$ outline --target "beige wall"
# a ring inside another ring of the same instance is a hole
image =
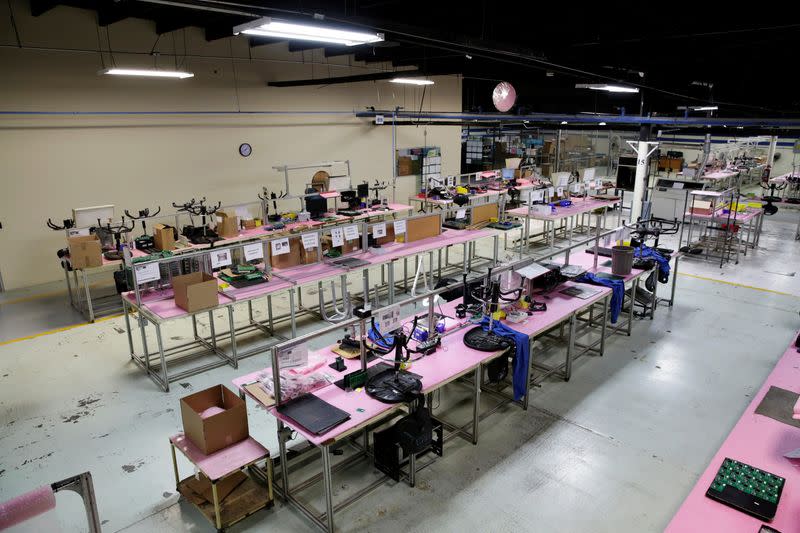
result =
[[[186,29],[186,49],[190,55],[215,57],[187,57],[185,67],[196,75],[186,80],[126,79],[96,75],[102,64],[98,53],[36,50],[31,47],[98,49],[94,12],[59,7],[36,19],[29,17],[28,1],[12,1],[24,49],[1,47],[0,109],[19,111],[346,111],[340,115],[247,115],[0,116],[0,154],[2,182],[0,197],[0,271],[7,290],[63,277],[54,252],[63,245],[63,234],[48,230],[43,223],[49,216],[58,221],[69,216],[73,207],[114,203],[118,212],[156,206],[200,196],[227,204],[254,200],[262,185],[273,186],[283,181],[272,165],[340,159],[350,159],[355,180],[392,177],[391,127],[377,127],[350,114],[367,106],[419,108],[422,90],[379,82],[295,88],[269,88],[266,81],[366,73],[387,65],[358,65],[347,57],[325,59],[321,52],[289,53],[284,43],[249,49],[245,41],[237,38],[206,43],[201,29]],[[444,173],[460,172],[460,127],[398,127],[398,147],[442,146]],[[113,50],[149,51],[156,39],[153,22],[131,19],[110,26]],[[457,77],[443,77],[425,91],[424,109],[459,111],[461,106],[461,83]],[[152,66],[152,57],[114,52],[117,66]],[[2,6],[0,10],[0,45],[16,45],[15,37]],[[410,195],[414,180],[398,180],[398,201]],[[171,34],[162,36],[156,49],[168,55],[174,48]],[[253,145],[253,155],[247,159],[238,155],[238,145],[244,141]],[[178,52],[183,53],[183,31],[177,31],[175,41]],[[311,172],[298,175],[298,187],[309,180]],[[158,63],[168,68],[174,58],[161,56]],[[256,60],[231,61],[230,56],[245,58],[251,53]]]

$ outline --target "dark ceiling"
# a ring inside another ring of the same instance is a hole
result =
[[[681,115],[676,107],[716,103],[721,117],[795,117],[800,115],[800,94],[793,84],[793,67],[800,26],[792,17],[777,10],[708,6],[703,3],[665,3],[646,13],[634,11],[637,4],[597,3],[588,6],[550,2],[433,2],[378,0],[256,2],[252,0],[30,0],[33,13],[37,16],[60,4],[96,10],[101,25],[112,24],[129,16],[153,20],[155,32],[162,34],[189,26],[204,27],[207,40],[230,37],[234,25],[253,19],[249,14],[276,16],[310,22],[312,14],[324,14],[328,23],[368,27],[386,33],[386,42],[378,46],[324,48],[327,56],[354,54],[355,59],[367,61],[391,61],[394,66],[415,67],[425,74],[462,74],[464,78],[464,111],[492,111],[491,88],[502,79],[516,86],[518,107],[511,111],[519,114],[540,112],[567,113],[593,112],[638,114],[643,100],[645,113]],[[576,83],[612,82],[637,84],[643,89],[640,95],[616,95],[575,88]],[[322,47],[314,44],[291,42],[290,49],[299,50]],[[251,39],[253,47],[275,41]]]

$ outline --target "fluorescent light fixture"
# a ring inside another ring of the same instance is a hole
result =
[[[601,126],[605,126],[607,125],[606,122],[599,122],[598,125]]]
[[[433,85],[435,81],[425,79],[413,78],[408,78],[398,77],[396,78],[390,79],[390,83],[406,84],[423,86],[424,85]]]
[[[99,71],[99,74],[108,75],[133,76],[148,77],[173,78],[177,78],[182,79],[194,77],[194,74],[190,72],[165,70],[147,69],[115,68],[109,68]]]
[[[708,106],[680,106],[676,109],[681,110],[702,111],[715,111],[719,109],[719,107],[714,105],[710,105]]]
[[[583,88],[595,90],[600,90],[615,93],[638,93],[640,88],[626,86],[606,84],[576,84],[574,88]]]
[[[384,34],[367,32],[350,31],[315,25],[293,23],[276,20],[269,17],[265,17],[241,25],[235,26],[232,31],[237,35],[241,33],[249,35],[296,40],[313,41],[351,46],[384,41]]]
[[[567,125],[568,123],[567,121],[563,121],[559,124],[563,125]]]

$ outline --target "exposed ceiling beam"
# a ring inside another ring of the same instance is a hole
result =
[[[160,18],[156,20],[156,34],[161,35],[193,25],[191,21],[186,18],[181,19],[179,18]]]
[[[272,38],[264,37],[248,37],[249,45],[252,48],[260,46],[273,44],[287,42],[285,39]]]
[[[128,18],[130,14],[127,9],[112,5],[104,5],[97,10],[98,16],[98,24],[103,27],[110,25]]]
[[[37,17],[52,9],[57,6],[59,2],[51,0],[31,0],[30,4],[32,16]]]
[[[354,53],[352,47],[342,46],[338,46],[334,47],[324,47],[324,54],[326,58],[329,57],[341,56],[350,55]]]
[[[210,42],[224,38],[231,37],[233,34],[232,26],[220,24],[205,26],[205,38],[207,42]]]
[[[270,81],[267,85],[271,87],[287,87],[310,86],[338,84],[358,82],[384,80],[394,78],[401,74],[404,76],[416,76],[423,75],[421,71],[413,70],[412,71],[390,72],[382,72],[367,74],[348,76],[298,80]]]
[[[322,48],[323,45],[319,43],[312,43],[300,41],[294,41],[290,40],[288,46],[288,50],[291,52],[300,52]]]

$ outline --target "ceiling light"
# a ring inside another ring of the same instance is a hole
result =
[[[719,109],[719,107],[715,105],[710,105],[708,106],[678,106],[677,109],[680,110],[703,111],[715,111]]]
[[[598,125],[601,126],[605,126],[607,125],[606,122],[599,122]]]
[[[424,85],[433,85],[434,81],[430,80],[415,78],[407,78],[397,77],[399,78],[394,78],[389,81],[392,83],[404,84],[417,85],[421,86]]]
[[[237,35],[241,33],[250,35],[297,40],[313,41],[351,46],[384,41],[384,34],[367,32],[341,30],[323,26],[292,23],[274,20],[268,16],[251,22],[235,26],[232,31]]]
[[[626,86],[606,84],[576,84],[574,88],[583,88],[595,90],[600,90],[615,93],[638,93],[640,88]]]
[[[563,121],[559,124],[563,125],[567,125],[568,123],[567,121]]]
[[[176,71],[166,70],[146,69],[114,68],[109,68],[99,71],[99,74],[129,76],[155,77],[168,78],[177,78],[182,79],[194,77],[194,74],[190,72]]]

